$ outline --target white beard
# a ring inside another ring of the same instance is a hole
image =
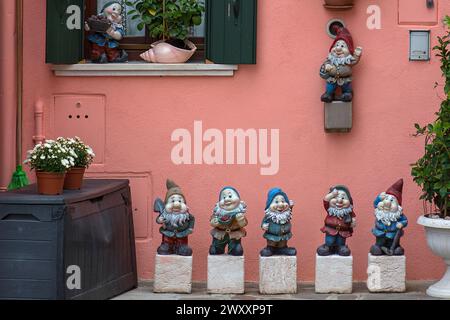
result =
[[[219,203],[217,203],[214,209],[214,215],[219,218],[226,216],[234,217],[236,215],[240,213],[246,213],[246,209],[242,203],[240,203],[238,207],[232,210],[226,210],[220,207]]]
[[[346,208],[340,209],[333,207],[331,207],[327,210],[329,215],[332,216],[338,217],[340,219],[349,214],[353,211],[353,207],[351,204],[350,207]]]
[[[188,221],[189,221],[190,217],[189,212],[181,213],[170,213],[165,210],[164,211],[161,216],[163,217],[165,225],[177,228],[181,226]]]
[[[345,57],[340,58],[335,56],[333,53],[330,53],[328,57],[328,59],[332,64],[336,66],[345,65],[349,65],[356,59],[351,55],[349,55]]]
[[[399,206],[397,211],[393,212],[389,211],[390,212],[387,212],[381,209],[376,208],[375,210],[375,214],[377,221],[379,221],[388,226],[389,226],[394,222],[398,221],[398,220],[402,214],[402,208],[403,207]]]
[[[292,216],[292,211],[290,208],[283,212],[274,212],[270,210],[270,208],[266,210],[266,217],[269,217],[274,223],[283,225],[287,223],[291,220]]]

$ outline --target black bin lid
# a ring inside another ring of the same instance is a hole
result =
[[[37,185],[35,184],[31,185],[19,190],[0,193],[0,204],[25,204],[48,205],[56,205],[71,204],[97,198],[117,191],[129,186],[129,180],[118,179],[116,180],[94,179],[85,179],[81,190],[74,191],[64,190],[64,195],[52,196],[39,195],[37,192]]]

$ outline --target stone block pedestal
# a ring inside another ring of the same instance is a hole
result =
[[[189,294],[192,290],[192,267],[193,257],[186,257],[175,255],[156,255],[154,290],[155,293],[184,293]]]
[[[259,272],[259,290],[261,294],[266,294],[270,295],[275,294],[297,294],[297,257],[287,256],[273,256],[271,257],[260,257]]]
[[[208,255],[208,265],[207,292],[213,294],[243,294],[245,291],[245,262],[244,256],[238,257],[227,255]]]
[[[331,103],[325,103],[325,130],[328,132],[350,132],[352,128],[353,124],[353,118],[352,111],[353,109],[352,102],[345,102],[335,101]]]
[[[373,256],[369,253],[368,260],[368,271],[367,269],[368,276],[367,285],[370,292],[406,292],[406,256]]]
[[[352,293],[353,277],[353,256],[343,257],[336,255],[323,257],[316,254],[316,268],[315,289],[316,293],[338,293],[342,294],[347,293]]]

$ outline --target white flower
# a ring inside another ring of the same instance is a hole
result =
[[[51,149],[52,147],[49,143],[45,143],[44,145],[47,149]]]
[[[43,155],[39,158],[42,160],[45,160],[46,159],[45,155]]]
[[[35,155],[31,158],[35,160],[37,159],[37,155]]]

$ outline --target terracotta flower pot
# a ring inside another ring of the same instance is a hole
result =
[[[86,170],[85,168],[71,168],[66,174],[64,184],[64,189],[67,190],[80,190],[82,186],[83,182],[84,175]]]
[[[174,63],[184,63],[188,61],[193,55],[196,52],[197,48],[191,41],[185,39],[185,43],[191,50],[182,49],[174,46],[161,40],[156,42],[151,45],[151,49],[140,55],[142,59],[148,62],[169,64]]]
[[[64,183],[65,173],[41,172],[36,172],[37,181],[38,193],[42,195],[59,195],[63,194],[63,187]]]
[[[323,2],[325,2],[324,6],[327,8],[332,9],[347,9],[353,7],[355,1],[353,0],[326,0]]]

